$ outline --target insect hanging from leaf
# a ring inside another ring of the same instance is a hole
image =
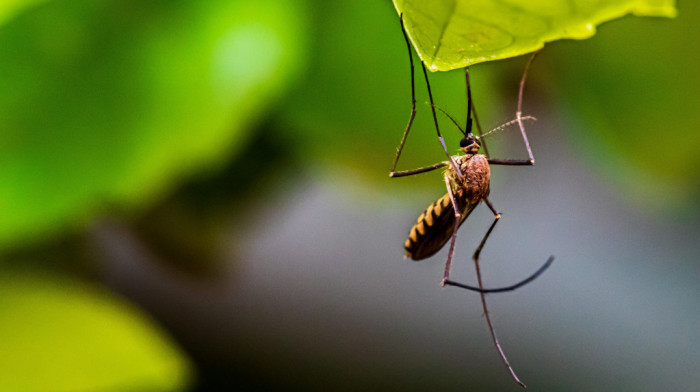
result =
[[[401,15],[401,26],[408,49],[411,73],[412,108],[408,124],[402,138],[390,172],[390,177],[400,177],[409,176],[445,168],[444,179],[447,190],[446,194],[433,203],[419,216],[404,245],[406,257],[418,261],[432,256],[450,242],[442,284],[479,292],[485,316],[493,342],[499,352],[501,358],[516,382],[525,387],[516,374],[505,355],[495,333],[485,299],[485,294],[490,293],[512,291],[530,282],[539,276],[552,264],[554,257],[550,257],[537,271],[527,278],[510,286],[486,289],[483,287],[479,261],[480,254],[485,244],[501,217],[488,198],[490,191],[490,165],[530,166],[534,165],[534,157],[522,122],[535,118],[522,115],[522,100],[525,81],[529,67],[535,55],[529,59],[520,82],[516,118],[490,132],[498,130],[506,126],[518,124],[529,158],[524,160],[512,159],[491,159],[482,138],[486,134],[479,136],[472,133],[472,113],[479,131],[480,128],[472,100],[468,67],[465,72],[467,91],[467,121],[465,130],[448,114],[440,109],[460,130],[464,136],[460,142],[460,149],[463,155],[450,155],[439,129],[436,110],[425,65],[421,62],[423,72],[425,79],[437,136],[447,157],[445,161],[429,166],[412,170],[396,171],[396,167],[416,114],[415,79],[411,48]],[[494,219],[472,256],[475,266],[478,286],[469,285],[452,280],[450,274],[458,228],[466,221],[470,213],[483,201],[494,214]],[[485,154],[478,154],[483,145]]]

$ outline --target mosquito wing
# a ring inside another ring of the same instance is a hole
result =
[[[409,237],[406,241],[404,247],[405,247],[406,257],[416,260],[420,260],[430,257],[440,250],[451,237],[454,231],[455,215],[449,194],[445,195],[429,206],[418,218],[416,223],[409,232]],[[460,226],[470,214],[472,210],[476,207],[477,203],[468,203],[466,200],[458,199],[458,206],[461,212],[461,219]]]

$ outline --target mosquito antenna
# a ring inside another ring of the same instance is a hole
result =
[[[509,126],[517,123],[519,124],[524,120],[531,120],[535,121],[536,119],[535,117],[531,116],[523,116],[525,117],[520,117],[502,124],[499,126],[477,137],[479,139],[480,139],[492,133],[494,133],[503,130]]]
[[[464,132],[466,131],[462,129],[455,119],[444,110],[441,108],[436,106],[437,109],[439,110],[452,121],[455,126],[460,130],[465,137],[467,136],[467,132]]]

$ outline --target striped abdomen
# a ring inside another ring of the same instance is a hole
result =
[[[445,195],[429,206],[418,218],[416,223],[409,232],[409,237],[405,243],[406,257],[416,260],[424,259],[431,256],[441,249],[451,237],[454,231],[455,215],[449,194]],[[460,226],[478,203],[470,203],[463,199],[457,198],[457,199],[462,216]]]

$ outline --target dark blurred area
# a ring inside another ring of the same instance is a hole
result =
[[[34,1],[0,9],[0,281],[0,390],[90,391],[95,390],[516,390],[492,345],[478,294],[440,286],[446,251],[420,263],[404,260],[402,244],[417,215],[445,192],[440,173],[389,180],[388,173],[410,111],[410,74],[404,39],[391,1],[342,2],[267,0],[256,2],[230,1]],[[490,309],[502,345],[517,373],[532,389],[549,391],[692,390],[700,381],[695,368],[700,361],[700,291],[699,158],[700,56],[694,49],[700,5],[682,3],[676,20],[626,17],[603,25],[591,40],[548,43],[531,67],[525,92],[524,113],[538,118],[527,127],[537,164],[533,167],[492,167],[491,200],[504,215],[481,256],[486,286],[502,286],[523,279],[554,253],[556,263],[538,280],[512,293],[488,295]],[[526,57],[472,66],[473,90],[481,124],[489,130],[515,117],[518,84]],[[399,165],[404,170],[444,160],[433,126],[424,86],[418,78],[418,113]],[[480,205],[459,232],[454,271],[458,280],[475,284],[471,255],[493,218],[489,210]],[[430,74],[436,104],[459,120],[465,118],[464,72]],[[526,153],[516,128],[487,138],[492,157],[525,159]],[[456,151],[459,133],[444,116],[439,120],[449,149]]]

